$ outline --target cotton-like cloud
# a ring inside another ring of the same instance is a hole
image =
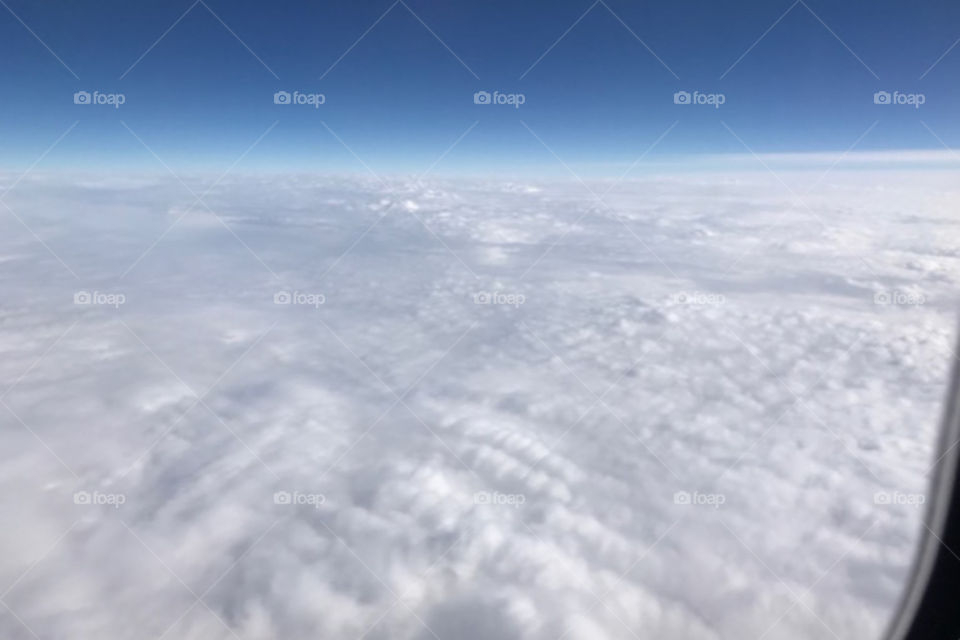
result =
[[[544,639],[760,637],[794,638],[879,636],[900,595],[916,542],[950,354],[960,262],[956,182],[938,173],[692,174],[590,183],[602,205],[580,183],[437,180],[429,184],[296,175],[227,177],[197,204],[185,185],[164,177],[30,176],[4,196],[16,215],[0,216],[0,275],[4,292],[0,368],[0,492],[5,526],[0,529],[0,627],[3,637],[218,638]],[[202,194],[213,180],[197,175],[185,184]]]

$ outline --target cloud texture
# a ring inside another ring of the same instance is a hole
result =
[[[838,172],[828,176],[796,171],[782,175],[702,173],[618,182],[386,181],[289,175],[208,179],[34,175],[2,195],[12,211],[0,210],[0,394],[0,549],[0,634],[5,638],[298,638],[590,640],[605,638],[857,638],[878,637],[896,602],[913,555],[951,350],[960,266],[957,182],[946,173]]]

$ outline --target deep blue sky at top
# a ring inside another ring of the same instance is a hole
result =
[[[26,168],[77,120],[78,124],[38,166],[42,167],[163,168],[130,130],[171,167],[225,169],[275,122],[279,122],[238,167],[354,171],[364,168],[330,131],[376,171],[424,171],[476,122],[480,121],[437,166],[435,171],[478,171],[559,165],[537,136],[569,165],[612,166],[631,162],[678,120],[650,157],[745,152],[744,143],[757,153],[844,151],[877,122],[856,150],[942,149],[942,143],[960,147],[960,45],[931,67],[960,37],[960,2],[945,0],[927,2],[806,0],[633,2],[624,0],[478,1],[395,0],[313,1],[178,0],[152,1],[4,0],[0,10],[0,167]],[[727,102],[720,108],[673,104],[675,91],[723,92]],[[324,93],[327,102],[319,108],[273,104],[276,90]],[[124,93],[123,107],[73,104],[77,90]],[[523,107],[473,104],[478,90],[525,94]],[[923,107],[873,104],[875,91],[925,94]],[[193,4],[193,8],[130,70],[131,65]],[[28,30],[27,25],[79,77],[75,78]],[[728,69],[769,29],[767,34],[735,67]],[[630,29],[662,59],[663,65],[631,34]],[[382,16],[362,40],[343,54]],[[566,36],[529,69],[568,30]]]

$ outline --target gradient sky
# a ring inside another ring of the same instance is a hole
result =
[[[2,0],[0,8],[0,167],[26,169],[67,130],[39,168],[163,169],[159,159],[175,168],[224,170],[270,129],[237,167],[244,169],[363,171],[365,162],[374,172],[423,172],[454,146],[432,170],[437,173],[563,167],[554,154],[571,166],[625,167],[663,136],[648,159],[704,154],[845,151],[856,143],[856,151],[935,149],[960,145],[959,92],[960,4],[953,2],[704,1],[638,3],[621,0],[520,3],[508,1],[448,2],[375,0],[361,2],[111,1],[97,2]],[[673,104],[677,90],[725,94],[722,108]],[[125,94],[124,106],[75,105],[72,96],[78,90]],[[321,108],[273,104],[277,90],[325,94]],[[924,106],[875,105],[872,97],[877,90],[924,94]],[[525,94],[523,107],[473,104],[477,90]]]

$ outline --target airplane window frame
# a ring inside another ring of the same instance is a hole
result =
[[[921,535],[913,564],[899,607],[895,613],[885,636],[885,640],[928,640],[941,638],[955,640],[960,637],[960,609],[957,605],[957,596],[960,592],[960,557],[952,550],[960,547],[960,416],[960,362],[954,357],[936,453],[937,459],[930,477],[928,506],[923,518]]]

